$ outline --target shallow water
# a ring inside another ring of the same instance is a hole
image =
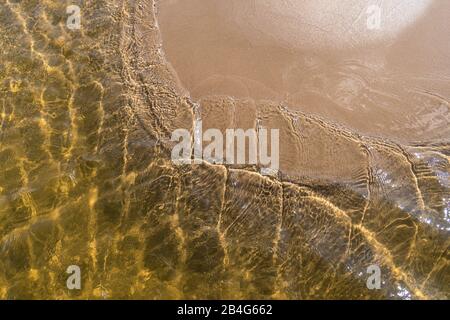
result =
[[[184,1],[161,1],[159,7],[160,22],[165,52],[183,84],[195,100],[211,95],[226,95],[240,98],[265,99],[282,102],[291,109],[319,115],[329,120],[346,126],[360,133],[410,143],[447,140],[449,136],[450,52],[448,37],[450,6],[440,1],[381,1],[380,29],[370,30],[366,24],[370,14],[366,13],[369,1],[348,0],[333,6],[329,1],[227,1],[189,0]]]
[[[215,26],[223,21],[220,15],[211,15],[215,1],[201,7],[199,1],[159,1],[157,15],[154,1],[69,1],[82,9],[82,28],[77,32],[66,28],[66,1],[2,0],[0,8],[0,299],[34,299],[283,298],[291,299],[338,298],[371,299],[449,298],[449,262],[450,202],[448,124],[448,41],[437,41],[426,53],[418,39],[421,34],[428,34],[425,45],[442,36],[449,8],[429,5],[424,12],[413,10],[414,23],[405,23],[371,59],[361,52],[349,58],[342,48],[315,48],[302,52],[276,44],[251,47],[247,41],[252,34]],[[194,119],[201,118],[205,128],[280,128],[280,173],[274,177],[261,176],[256,166],[193,165],[175,166],[170,159],[171,133],[178,128],[192,129]],[[380,291],[366,288],[367,267],[374,264],[381,268],[382,284]],[[81,268],[81,290],[69,290],[67,268],[73,264]],[[354,112],[365,107],[366,113]]]

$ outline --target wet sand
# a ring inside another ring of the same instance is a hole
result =
[[[296,104],[280,103],[276,68],[272,69],[273,59],[262,60],[255,50],[255,64],[266,61],[275,76],[249,81],[246,73],[238,83],[232,77],[229,88],[245,88],[242,96],[230,92],[202,91],[196,98],[175,61],[168,65],[170,42],[160,42],[164,21],[156,14],[154,1],[99,0],[78,2],[83,13],[82,30],[73,32],[66,29],[66,3],[58,1],[6,1],[0,5],[0,200],[0,299],[394,299],[448,299],[450,207],[450,145],[441,138],[413,145],[385,138],[391,133],[385,127],[375,136],[363,136],[357,128],[326,114],[317,115]],[[206,128],[280,128],[280,173],[276,176],[261,176],[257,167],[203,164],[178,166],[171,161],[171,133],[178,128],[193,130],[194,120],[201,118]],[[391,60],[403,77],[415,64],[418,76],[422,89],[429,85],[430,103],[437,99],[439,72],[445,73],[445,64],[437,56],[420,62],[406,59]],[[383,281],[380,290],[369,290],[366,285],[368,265],[379,265]],[[73,264],[81,268],[81,290],[68,290],[66,269]],[[315,59],[307,59],[298,68],[310,68],[310,79],[314,78]],[[192,64],[192,77],[201,83],[201,69]],[[257,99],[246,91],[250,85],[262,96]],[[376,102],[386,95],[387,88],[371,98]],[[290,65],[292,55],[276,61]],[[222,66],[222,61],[206,60],[212,66]],[[272,87],[273,98],[260,86]],[[331,80],[326,67],[323,85]],[[429,70],[434,77],[429,81],[426,73],[418,70]],[[302,88],[321,84],[310,80]],[[420,130],[415,121],[409,121],[413,129]],[[319,66],[329,60],[319,57]],[[185,59],[196,56],[183,53]],[[228,88],[219,82],[217,88]]]
[[[450,18],[450,6],[442,1],[417,1],[411,3],[385,1],[381,7],[380,30],[367,29],[367,1],[346,1],[335,6],[326,1],[273,2],[188,0],[182,1],[159,1],[159,21],[163,38],[163,49],[181,81],[194,100],[214,95],[219,95],[282,102],[291,109],[318,115],[329,121],[343,125],[361,134],[393,139],[403,143],[411,143],[448,141],[450,116],[449,102],[450,92],[450,43],[448,39],[448,22]]]

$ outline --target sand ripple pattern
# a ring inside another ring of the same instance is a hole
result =
[[[0,7],[0,230],[0,299],[40,298],[44,299],[125,298],[279,298],[300,299],[323,298],[449,298],[449,236],[450,227],[449,144],[405,145],[363,136],[315,117],[290,110],[281,104],[213,97],[201,101],[199,108],[181,94],[175,77],[162,56],[158,25],[154,15],[154,1],[83,1],[83,29],[70,32],[65,26],[65,1],[23,0],[1,0]],[[281,173],[278,177],[262,177],[257,169],[206,164],[177,167],[170,162],[170,133],[177,128],[192,128],[195,110],[204,122],[222,120],[238,126],[239,112],[254,112],[254,126],[282,127]],[[366,267],[377,263],[382,269],[383,281],[382,290],[367,290],[366,285]],[[82,269],[82,290],[68,290],[66,268],[75,264]]]

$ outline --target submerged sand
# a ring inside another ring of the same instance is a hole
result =
[[[83,30],[74,32],[65,29],[66,8],[64,2],[27,0],[18,2],[9,0],[0,7],[0,62],[0,111],[0,299],[105,299],[255,298],[318,299],[342,298],[367,299],[448,298],[450,205],[448,125],[448,109],[446,63],[438,59],[408,60],[411,55],[394,55],[390,62],[375,66],[375,77],[366,64],[329,59],[312,53],[299,56],[277,48],[249,49],[255,68],[242,63],[242,45],[235,45],[236,52],[222,59],[236,39],[231,36],[226,44],[198,47],[188,28],[199,27],[191,21],[185,25],[187,41],[171,42],[170,30],[164,24],[177,10],[156,15],[155,1],[81,1]],[[208,164],[175,166],[170,159],[171,133],[178,128],[192,129],[194,120],[201,118],[206,128],[255,127],[280,128],[280,174],[275,177],[261,177],[256,166],[242,167]],[[367,267],[375,264],[381,268],[382,284],[380,291],[366,288]],[[68,290],[66,269],[73,264],[81,267],[82,290]],[[404,108],[390,114],[393,101],[404,101],[424,111],[424,115],[411,112],[407,121],[399,120]],[[390,116],[363,116],[347,108],[361,108],[365,98],[369,114],[378,105]],[[196,37],[214,36],[213,24],[196,32]],[[245,73],[230,76],[219,68],[228,60],[227,70],[240,70]],[[396,76],[386,77],[385,69],[397,59],[396,69],[387,69]],[[347,111],[331,114],[327,103]],[[401,49],[416,52],[413,40]],[[211,70],[220,74],[217,81],[209,79]],[[221,52],[216,55],[207,54],[212,47]],[[274,53],[265,60],[260,52]],[[203,48],[191,55],[188,48]],[[183,65],[183,59],[191,62],[190,69]],[[290,65],[290,72],[278,73]]]

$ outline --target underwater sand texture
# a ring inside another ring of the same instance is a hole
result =
[[[124,1],[118,0],[70,1],[82,8],[82,30],[70,32],[65,26],[67,1],[1,0],[0,9],[0,299],[127,299],[262,298],[317,299],[343,298],[364,299],[445,299],[450,297],[449,274],[450,147],[448,135],[430,142],[404,143],[384,137],[366,135],[347,125],[274,101],[226,95],[210,95],[194,100],[165,58],[154,0]],[[280,171],[277,177],[260,176],[257,167],[239,167],[207,164],[176,166],[170,161],[171,133],[178,128],[193,128],[194,119],[202,119],[206,127],[254,127],[280,128]],[[382,272],[381,290],[367,290],[367,266],[378,264]],[[82,290],[68,290],[66,268],[71,265],[81,266]]]

